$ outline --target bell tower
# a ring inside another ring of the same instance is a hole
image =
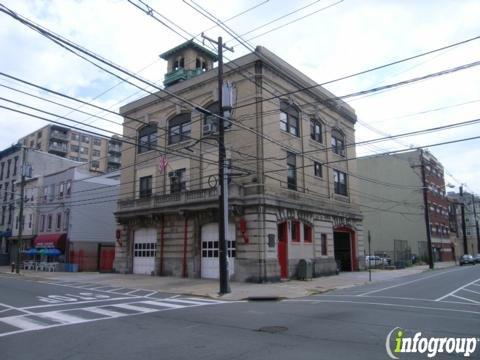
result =
[[[161,58],[168,61],[167,70],[164,80],[164,86],[167,87],[188,79],[192,78],[205,72],[213,68],[213,63],[217,61],[217,55],[213,52],[196,43],[192,40],[190,40],[160,55]]]

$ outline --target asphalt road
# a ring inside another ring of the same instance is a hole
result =
[[[36,282],[10,277],[0,277],[0,359],[129,359],[377,359],[388,359],[386,337],[393,329],[399,327],[411,338],[418,331],[428,339],[435,337],[475,338],[475,351],[468,357],[480,359],[480,344],[476,340],[480,335],[480,265],[439,270],[401,278],[394,281],[356,287],[305,298],[271,302],[226,302],[131,289],[117,289],[85,283],[68,283]],[[400,359],[428,359],[427,354],[392,353]],[[443,353],[434,358],[464,358],[463,354],[447,355]],[[393,350],[396,331],[388,348]]]

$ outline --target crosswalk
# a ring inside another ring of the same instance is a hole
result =
[[[0,317],[0,337],[3,337],[24,332],[42,330],[56,327],[97,321],[164,311],[181,309],[194,307],[214,305],[225,303],[225,301],[199,298],[178,297],[164,298],[146,298],[142,297],[126,302],[103,305],[76,307],[63,310],[46,311],[38,312],[24,311],[19,315]]]

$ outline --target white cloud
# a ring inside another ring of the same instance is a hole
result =
[[[253,45],[262,44],[319,83],[478,35],[478,16],[480,5],[478,1],[455,1],[451,0],[425,1],[408,0],[402,1],[363,0],[347,1],[252,41]],[[184,40],[125,1],[104,0],[66,1],[62,0],[40,1],[22,1],[8,0],[5,4],[28,18],[135,72],[147,66],[140,74],[151,81],[162,81],[166,66],[159,54]],[[383,132],[393,134],[477,118],[480,113],[480,102],[415,116],[392,119],[403,115],[480,98],[480,67],[363,98],[346,100],[355,108],[360,120],[371,124]],[[3,52],[0,61],[2,71],[88,101],[120,81],[96,68],[1,13],[0,48],[9,50]],[[438,54],[329,85],[328,89],[339,95],[415,77],[478,60],[480,40]],[[430,149],[448,170],[480,193],[479,171],[474,160],[478,157],[478,141]],[[311,2],[305,1],[286,2],[273,0],[229,23],[236,32],[242,33]],[[148,0],[148,4],[191,33],[196,34],[212,26],[210,22],[180,1],[172,2]],[[42,122],[0,109],[0,148],[4,148],[35,128],[41,126]],[[402,140],[406,144],[424,144],[480,134],[480,127],[476,125]],[[223,19],[257,4],[258,0],[230,2],[205,0],[200,3]],[[122,84],[95,100],[95,104],[116,108],[139,89]],[[335,0],[322,0],[309,8],[247,36],[249,37],[331,4]],[[30,104],[41,106],[64,115],[68,110],[18,96]],[[357,139],[379,137],[376,133],[357,125]],[[96,119],[92,124],[121,132],[120,127]],[[228,41],[230,36],[217,28],[206,32],[211,38],[221,35]],[[227,53],[227,58],[235,58],[247,52],[242,46],[236,46],[234,54]],[[402,147],[396,141],[377,145],[390,149]],[[0,89],[1,96],[12,97],[12,92]],[[70,115],[83,122],[87,115]],[[4,79],[0,76],[0,84],[11,84]],[[109,115],[108,119],[120,119]]]

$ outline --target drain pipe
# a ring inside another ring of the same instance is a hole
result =
[[[185,213],[184,230],[184,239],[183,258],[183,262],[182,277],[187,277],[187,244],[188,224],[188,219],[186,214]]]
[[[160,242],[161,240],[160,249],[160,275],[163,275],[164,269],[164,244],[165,240],[164,237],[165,217],[163,214],[162,217],[161,222],[162,220],[161,229],[161,237]]]

